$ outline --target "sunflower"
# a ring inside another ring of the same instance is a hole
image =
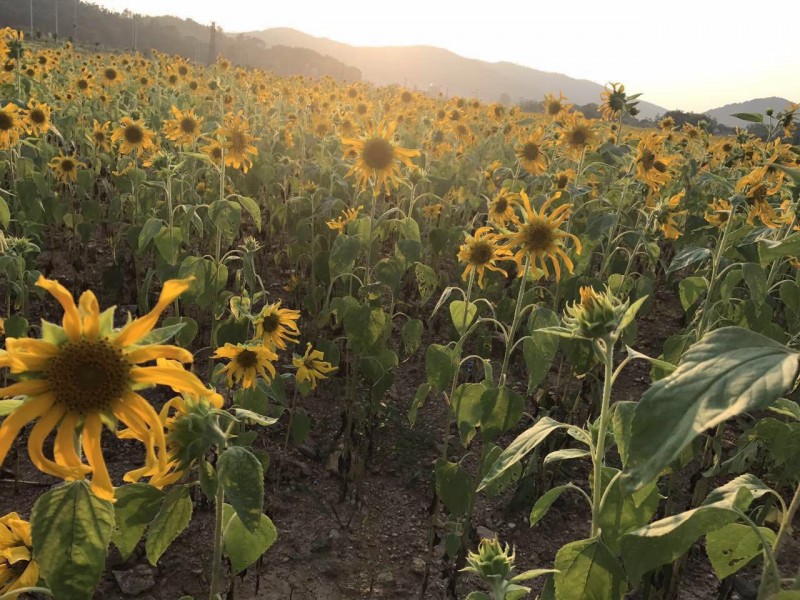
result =
[[[472,236],[466,235],[465,242],[461,245],[458,255],[459,260],[467,264],[461,278],[465,282],[473,271],[478,275],[478,285],[483,289],[483,280],[486,269],[501,273],[507,278],[507,272],[495,265],[497,260],[512,260],[511,252],[504,246],[500,244],[502,236],[493,232],[491,227],[485,226],[477,229]]]
[[[20,109],[14,104],[10,103],[0,110],[0,149],[6,149],[18,144],[20,135],[23,124],[18,114]]]
[[[258,155],[258,150],[252,143],[258,140],[250,134],[250,126],[248,121],[243,115],[242,110],[236,114],[228,113],[225,118],[225,127],[219,127],[216,134],[222,138],[221,146],[225,149],[224,157],[225,165],[236,169],[241,168],[245,174],[252,165],[252,158]]]
[[[529,135],[516,150],[516,155],[522,167],[532,175],[538,175],[547,169],[546,157],[543,151],[543,130],[539,127]]]
[[[650,133],[640,139],[635,160],[636,170],[636,178],[644,183],[655,192],[672,179],[669,170],[671,165],[677,161],[679,157],[666,154],[663,150],[663,138],[655,133]]]
[[[0,519],[0,597],[19,589],[36,586],[39,578],[39,568],[37,563],[33,560],[31,530],[29,523],[21,519],[17,513],[11,512]]]
[[[575,158],[579,157],[588,148],[593,145],[596,139],[596,132],[581,113],[576,112],[568,115],[563,119],[562,128],[562,134],[559,141],[565,148],[568,154]]]
[[[227,379],[228,387],[232,389],[235,383],[242,383],[243,388],[250,388],[254,387],[259,376],[267,382],[274,378],[276,373],[273,363],[279,358],[272,349],[262,344],[235,344],[226,343],[225,346],[216,350],[213,358],[226,358],[231,360],[224,368],[223,372],[227,373]]]
[[[134,154],[138,155],[153,151],[156,147],[152,139],[153,133],[145,127],[142,120],[134,120],[129,117],[122,117],[120,126],[112,134],[111,140],[114,144],[121,142],[119,152],[123,155]]]
[[[200,148],[201,152],[207,155],[213,164],[217,165],[218,167],[222,165],[223,155],[224,150],[219,141],[212,140]]]
[[[28,103],[28,108],[25,119],[25,127],[28,133],[32,135],[40,136],[46,133],[50,126],[51,109],[48,105],[41,103],[34,99],[30,99]]]
[[[109,86],[113,86],[118,84],[122,82],[124,78],[122,74],[118,69],[113,66],[110,66],[103,69],[101,75],[101,80],[103,84]]]
[[[606,86],[601,95],[602,104],[597,109],[602,112],[602,117],[606,120],[611,121],[617,119],[621,113],[625,110],[627,98],[624,85],[617,83],[610,83],[611,89]]]
[[[211,393],[195,375],[182,369],[142,365],[163,358],[192,362],[192,353],[176,346],[142,343],[164,310],[189,288],[191,279],[167,281],[155,306],[150,312],[118,329],[113,329],[113,308],[101,314],[95,294],[88,290],[82,294],[77,305],[69,291],[57,282],[40,277],[36,283],[55,297],[64,310],[62,327],[44,322],[42,339],[6,338],[6,351],[0,357],[0,361],[20,381],[0,389],[0,398],[23,397],[25,401],[0,424],[0,465],[5,458],[16,437],[25,425],[38,419],[31,432],[28,442],[28,452],[31,462],[44,473],[67,480],[84,479],[88,473],[92,474],[91,488],[98,497],[113,501],[114,491],[103,455],[101,437],[104,424],[114,431],[117,420],[123,423],[146,448],[145,466],[124,475],[125,481],[135,481],[163,470],[166,462],[164,431],[157,414],[151,405],[135,390],[148,385],[166,385],[177,391],[203,395]],[[44,455],[43,442],[55,428],[56,433],[52,460]],[[79,447],[74,444],[78,431],[82,431]],[[80,455],[86,455],[88,466],[81,461]]]
[[[91,133],[87,133],[87,140],[98,150],[110,152],[111,148],[111,141],[110,122],[100,123],[96,120],[93,120],[93,125]]]
[[[567,169],[562,171],[557,172],[553,177],[553,181],[556,189],[559,190],[565,190],[570,181],[574,180],[576,175],[575,171],[571,169]]]
[[[265,345],[272,344],[275,348],[283,350],[287,348],[286,342],[297,343],[293,336],[299,336],[300,332],[296,322],[300,317],[300,312],[296,310],[281,308],[281,300],[263,308],[256,322],[256,337],[260,337]]]
[[[658,127],[663,131],[667,132],[671,132],[675,127],[675,119],[671,116],[664,116],[658,123]]]
[[[394,186],[398,185],[399,166],[397,160],[409,167],[413,166],[411,158],[419,156],[419,151],[393,145],[392,140],[397,124],[393,122],[387,123],[385,119],[376,127],[370,124],[365,137],[361,139],[351,138],[341,138],[345,154],[351,154],[356,157],[356,161],[346,175],[348,177],[352,175],[356,175],[356,184],[361,190],[365,190],[368,182],[372,179],[373,193],[377,196],[383,187],[390,193],[390,183]]]
[[[720,228],[724,227],[731,215],[733,211],[731,203],[724,199],[716,199],[711,202],[705,211],[704,216],[705,220],[710,224]]]
[[[544,95],[543,106],[544,114],[551,120],[556,120],[568,112],[572,105],[565,102],[567,98],[560,92],[558,98],[551,94]]]
[[[503,228],[509,223],[518,223],[519,219],[516,214],[515,209],[516,201],[518,194],[512,193],[506,188],[501,188],[498,194],[491,200],[488,210],[488,220]]]
[[[558,256],[562,259],[571,274],[574,267],[570,257],[562,250],[564,237],[573,239],[578,255],[581,251],[581,245],[579,240],[575,235],[558,229],[570,215],[571,204],[564,204],[555,209],[548,216],[547,211],[551,204],[560,197],[560,193],[556,193],[543,204],[538,213],[532,209],[528,195],[523,190],[519,195],[523,202],[525,220],[517,228],[516,232],[507,235],[511,246],[517,248],[514,258],[518,266],[519,276],[523,275],[522,265],[525,258],[529,257],[533,266],[538,267],[549,277],[549,272],[545,258],[549,257],[555,271],[555,278],[560,280],[561,272]]]
[[[676,210],[685,196],[685,189],[666,200],[662,200],[654,204],[650,207],[654,213],[656,223],[666,239],[673,240],[677,240],[683,233],[678,229],[679,225],[676,219],[680,216],[684,215],[688,212],[685,210],[680,211]]]
[[[443,208],[443,204],[439,203],[429,205],[422,208],[423,215],[431,219],[438,219],[442,212]]]
[[[311,343],[308,343],[305,353],[302,357],[295,356],[292,361],[294,366],[297,368],[296,377],[297,382],[301,383],[306,381],[310,382],[312,390],[316,388],[317,380],[327,379],[326,375],[337,369],[328,362],[324,361],[324,355],[321,351],[313,349]]]
[[[182,146],[192,145],[201,134],[201,127],[203,119],[195,114],[193,109],[182,111],[173,105],[171,109],[174,119],[164,122],[164,134],[169,140],[173,141]]]
[[[354,209],[345,209],[337,219],[328,221],[326,223],[329,229],[338,231],[339,233],[343,232],[347,224],[354,221],[358,218],[359,213],[364,207],[360,206]]]
[[[84,165],[71,156],[67,156],[60,154],[53,158],[49,163],[50,168],[54,171],[58,180],[65,183],[77,181],[78,170],[84,166]]]

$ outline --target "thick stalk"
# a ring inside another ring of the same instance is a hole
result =
[[[792,522],[800,506],[800,485],[798,485],[792,500],[782,519],[780,529],[771,549],[772,561],[767,560],[767,553],[765,550],[765,559],[758,594],[758,600],[765,600],[780,590],[780,574],[777,563],[778,554],[790,531]]]
[[[598,535],[600,506],[602,497],[602,469],[604,465],[605,440],[609,417],[609,410],[613,378],[613,359],[614,339],[609,336],[602,340],[603,344],[601,349],[603,356],[605,371],[598,437],[593,454],[593,480],[591,537]]]

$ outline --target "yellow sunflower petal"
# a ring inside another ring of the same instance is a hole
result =
[[[178,361],[182,363],[189,363],[193,361],[193,354],[187,350],[173,345],[149,345],[135,348],[126,353],[127,360],[133,364],[138,364],[162,358]]]
[[[184,279],[167,281],[164,285],[158,301],[156,305],[149,313],[142,317],[131,322],[122,329],[114,341],[117,346],[122,347],[137,343],[152,330],[164,310],[182,294],[189,288],[194,277]]]
[[[92,339],[96,339],[99,334],[100,325],[99,318],[100,313],[98,300],[92,291],[87,290],[81,296],[79,300],[79,312],[82,318],[83,331],[87,338]]]
[[[114,502],[114,491],[102,452],[101,437],[103,424],[98,414],[91,414],[86,419],[83,434],[82,445],[92,470],[91,489],[97,497]]]
[[[49,410],[53,403],[55,397],[51,394],[44,394],[30,399],[24,403],[11,413],[0,425],[0,464],[1,466],[14,440],[22,428],[30,422],[38,418]]]
[[[78,308],[75,303],[72,294],[62,285],[56,281],[40,276],[35,285],[44,289],[54,297],[61,305],[64,310],[64,314],[62,324],[65,331],[70,340],[75,341],[79,340],[82,334],[81,319]]]

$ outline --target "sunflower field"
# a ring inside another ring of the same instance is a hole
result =
[[[796,104],[776,113],[739,115],[768,128],[766,140],[745,132],[717,138],[700,125],[677,129],[668,117],[648,131],[627,125],[639,97],[612,83],[600,98],[602,119],[588,119],[554,89],[538,115],[510,106],[326,79],[282,78],[219,61],[206,67],[175,56],[104,53],[26,40],[18,30],[0,30],[0,282],[3,297],[0,408],[0,599],[179,598],[425,598],[598,600],[698,598],[800,600],[800,391],[800,149],[785,142],[797,127]]]

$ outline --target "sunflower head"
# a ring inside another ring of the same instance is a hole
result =
[[[624,303],[614,296],[607,287],[601,293],[588,286],[582,286],[579,291],[580,300],[571,305],[567,305],[564,321],[565,325],[575,333],[585,338],[594,339],[603,338],[614,333],[618,328],[623,316],[626,312],[629,305],[628,301]]]
[[[17,513],[12,512],[0,518],[0,597],[22,588],[33,587],[37,584],[39,577],[39,566],[33,559],[32,541],[30,524],[22,519]]]
[[[307,382],[312,390],[316,388],[317,381],[327,379],[327,375],[337,369],[328,362],[324,360],[324,354],[320,351],[314,349],[309,342],[305,352],[302,357],[296,355],[293,359],[293,366],[297,369],[296,374],[296,381],[300,384]]]
[[[514,568],[515,558],[515,552],[508,544],[502,545],[497,538],[491,539],[484,538],[480,541],[477,553],[469,552],[467,559],[467,566],[462,570],[474,573],[489,582],[494,582],[505,579]]]

